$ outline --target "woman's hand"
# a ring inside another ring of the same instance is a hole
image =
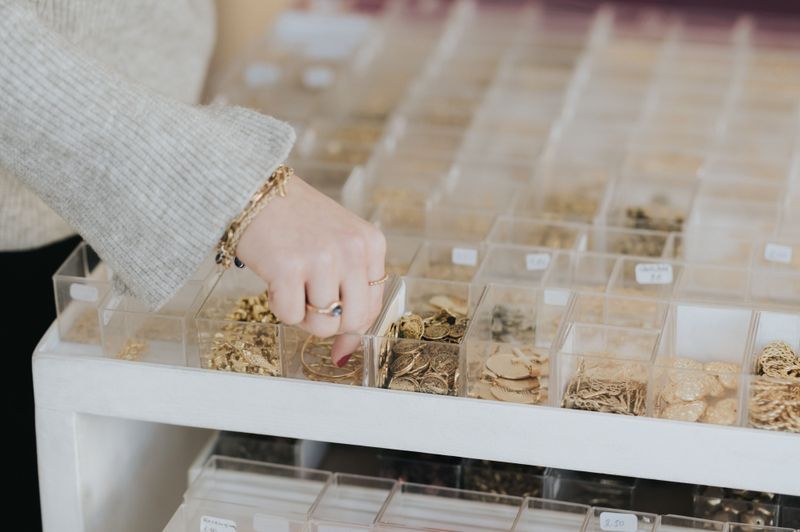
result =
[[[286,197],[275,196],[247,227],[237,247],[237,256],[269,285],[270,308],[282,323],[298,326],[312,334],[324,338],[340,333],[364,333],[376,318],[381,308],[383,285],[370,286],[368,282],[379,280],[384,276],[385,238],[379,230],[295,176],[286,184]],[[331,354],[335,364],[343,365],[359,344],[356,337],[342,336],[334,343]],[[326,315],[307,310],[306,302],[318,308],[326,308],[340,299],[342,308],[341,316]]]

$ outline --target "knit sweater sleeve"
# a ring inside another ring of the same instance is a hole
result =
[[[105,69],[41,22],[27,2],[0,0],[0,164],[34,191],[80,233],[95,248],[129,290],[154,308],[164,303],[183,285],[213,248],[227,226],[261,184],[288,155],[294,141],[294,132],[287,124],[246,109],[234,107],[196,107],[169,100]]]

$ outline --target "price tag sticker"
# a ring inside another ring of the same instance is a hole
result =
[[[252,63],[245,68],[244,77],[246,85],[251,88],[256,88],[271,85],[277,82],[281,78],[280,69],[277,65],[266,63]]]
[[[74,300],[93,303],[97,301],[99,296],[97,288],[95,286],[91,286],[78,283],[71,283],[69,289],[70,297]]]
[[[236,532],[237,526],[235,522],[230,520],[209,516],[202,516],[200,523],[200,532]]]
[[[546,289],[544,292],[544,303],[548,305],[561,306],[566,306],[569,300],[569,296],[570,294],[569,290],[559,289]]]
[[[327,67],[315,66],[311,67],[308,67],[304,70],[302,79],[305,87],[311,89],[323,89],[332,85],[335,79],[335,74],[333,70]]]
[[[637,516],[633,514],[610,512],[601,512],[600,517],[600,526],[601,530],[609,532],[636,532],[638,528],[638,520]]]
[[[778,263],[787,264],[791,262],[793,253],[792,248],[789,246],[771,243],[767,243],[764,252],[764,259],[770,262],[774,262]]]
[[[530,253],[526,254],[525,261],[527,271],[541,271],[547,269],[550,263],[551,259],[551,255],[547,253]]]
[[[656,285],[671,284],[673,281],[673,272],[672,265],[661,263],[640,263],[635,266],[635,271],[636,283],[644,285]]]
[[[456,265],[469,266],[476,266],[478,259],[478,253],[477,249],[469,248],[452,248],[452,263]]]

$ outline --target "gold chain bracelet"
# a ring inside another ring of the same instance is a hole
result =
[[[277,194],[284,198],[286,194],[285,185],[294,173],[293,169],[284,165],[280,165],[252,197],[246,206],[236,218],[231,222],[217,245],[216,263],[227,269],[234,263],[238,265],[242,264],[236,257],[236,249],[244,232],[255,217],[271,200]]]

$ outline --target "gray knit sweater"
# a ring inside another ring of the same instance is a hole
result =
[[[135,294],[154,307],[164,303],[187,280],[213,248],[230,220],[240,211],[257,188],[287,156],[294,141],[294,132],[286,123],[237,107],[196,107],[214,37],[214,12],[211,0],[0,0],[0,250],[25,249],[49,243],[77,231],[93,246],[121,280]]]

